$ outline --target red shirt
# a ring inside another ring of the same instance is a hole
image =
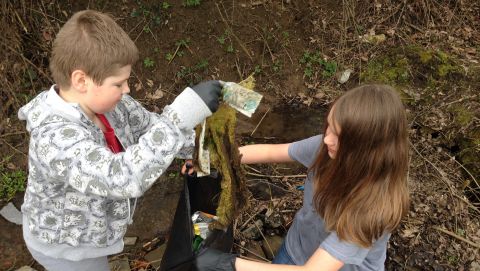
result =
[[[114,153],[118,153],[123,151],[123,148],[121,144],[115,134],[114,130],[110,125],[108,121],[104,115],[102,114],[96,114],[99,119],[104,125],[106,127],[106,131],[103,131],[104,136],[106,140],[108,146],[111,150]]]

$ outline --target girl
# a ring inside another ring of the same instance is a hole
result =
[[[323,134],[288,144],[264,144],[244,146],[240,148],[241,160],[244,164],[298,161],[308,168],[303,204],[302,208],[298,211],[282,246],[271,264],[250,261],[209,249],[207,249],[197,256],[197,266],[199,270],[260,270],[265,271],[276,270],[383,270],[386,257],[387,244],[392,231],[397,227],[408,210],[409,200],[407,184],[408,150],[406,113],[399,96],[393,88],[383,85],[364,85],[348,91],[334,102],[329,111]]]

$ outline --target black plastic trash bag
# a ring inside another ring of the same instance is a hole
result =
[[[180,197],[175,214],[173,223],[167,243],[166,249],[161,262],[160,271],[187,271],[196,270],[195,265],[195,254],[193,250],[193,242],[194,238],[193,225],[191,218],[192,214],[197,211],[201,211],[215,215],[218,204],[221,188],[220,183],[222,178],[217,174],[211,174],[210,176],[202,177],[198,177],[186,175],[184,189]],[[233,227],[231,224],[226,231],[218,230],[213,230],[202,243],[201,247],[210,247],[225,252],[230,252],[233,244]]]

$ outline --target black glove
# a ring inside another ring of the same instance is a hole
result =
[[[208,107],[213,114],[218,109],[219,105],[219,99],[223,87],[222,86],[218,80],[210,80],[212,81],[208,81],[202,82],[192,87],[191,87],[194,91],[196,93],[201,97],[204,102]]]
[[[235,271],[236,254],[224,253],[218,250],[210,248],[205,248],[200,251],[196,257],[195,265],[196,265],[198,271]]]

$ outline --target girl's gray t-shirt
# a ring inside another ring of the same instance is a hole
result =
[[[303,205],[296,215],[294,221],[287,234],[286,239],[286,249],[296,265],[304,265],[317,249],[321,248],[325,250],[331,255],[345,264],[340,270],[384,270],[387,245],[390,234],[385,234],[380,238],[369,248],[364,248],[355,244],[340,240],[335,232],[327,232],[324,225],[324,221],[316,211],[313,205],[313,174],[309,172],[305,181]],[[292,143],[289,147],[288,152],[289,156],[294,160],[302,164],[308,168],[314,161],[322,143],[322,135],[318,135]]]

